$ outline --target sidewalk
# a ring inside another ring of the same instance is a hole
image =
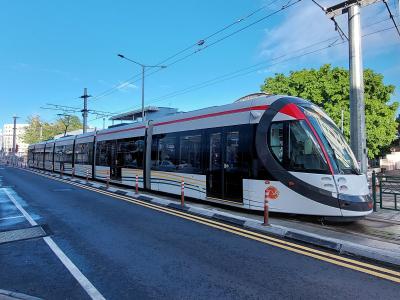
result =
[[[120,187],[111,184],[107,191],[163,206],[214,219],[252,230],[286,239],[293,240],[329,249],[338,253],[376,261],[394,266],[400,267],[400,212],[380,210],[372,214],[363,220],[346,224],[325,224],[299,216],[290,216],[271,214],[270,219],[270,226],[262,226],[263,216],[258,212],[247,211],[243,209],[227,208],[196,201],[185,201],[185,207],[181,207],[178,198],[156,195],[141,190],[137,195],[132,188]],[[85,179],[75,178],[71,179],[70,176],[64,175],[63,179],[103,190],[107,190],[105,183],[90,181],[87,185]],[[59,178],[60,175],[44,171],[29,169],[31,171]]]

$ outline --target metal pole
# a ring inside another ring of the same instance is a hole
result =
[[[139,193],[138,188],[138,174],[136,174],[136,186],[135,191],[137,195]]]
[[[84,101],[84,108],[82,112],[83,112],[83,133],[86,133],[87,131],[87,97],[88,99],[87,94],[87,88],[84,88],[84,93],[83,97]]]
[[[13,155],[16,155],[16,122],[17,116],[14,115],[13,118],[13,138],[12,151]]]
[[[343,134],[344,130],[344,111],[342,108],[341,113],[341,131]]]
[[[183,207],[185,206],[184,201],[184,190],[185,186],[184,179],[182,176],[181,183],[181,206]]]
[[[364,90],[363,74],[362,53],[361,33],[360,10],[360,4],[356,4],[348,8],[349,43],[349,59],[350,81],[350,137],[351,147],[360,165],[361,172],[365,174],[367,170],[367,157],[366,144],[365,121],[365,113]]]
[[[371,180],[372,180],[371,184],[372,188],[373,204],[373,211],[375,212],[377,211],[376,202],[376,174],[375,169],[372,173],[372,177]]]
[[[145,115],[144,98],[144,88],[145,72],[145,67],[146,66],[142,65],[142,121],[145,122]]]

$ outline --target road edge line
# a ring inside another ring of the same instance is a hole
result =
[[[93,299],[105,300],[105,298],[78,268],[59,247],[54,241],[51,237],[47,236],[42,238],[57,257],[68,270],[90,297]],[[9,198],[17,208],[25,217],[32,226],[38,226],[38,224],[20,204],[8,190],[4,188],[4,191]]]

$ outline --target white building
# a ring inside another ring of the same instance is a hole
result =
[[[7,154],[12,152],[13,142],[13,129],[14,125],[12,124],[4,124],[2,132],[2,150]],[[17,155],[20,156],[25,156],[27,152],[28,144],[27,144],[22,141],[22,137],[25,132],[26,127],[30,124],[16,124],[16,145],[18,145],[18,151]]]

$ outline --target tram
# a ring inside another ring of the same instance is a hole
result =
[[[343,135],[331,119],[317,106],[306,100],[295,97],[257,93],[244,97],[230,104],[170,115],[144,123],[138,122],[88,133],[35,144],[29,146],[28,164],[32,167],[57,172],[62,168],[64,173],[93,178],[102,182],[109,178],[111,182],[134,187],[136,175],[139,179],[139,187],[147,190],[180,195],[181,179],[185,180],[185,195],[196,199],[254,210],[263,210],[264,200],[268,198],[271,212],[344,218],[359,218],[372,213],[372,204],[366,176],[361,174],[356,160]]]

